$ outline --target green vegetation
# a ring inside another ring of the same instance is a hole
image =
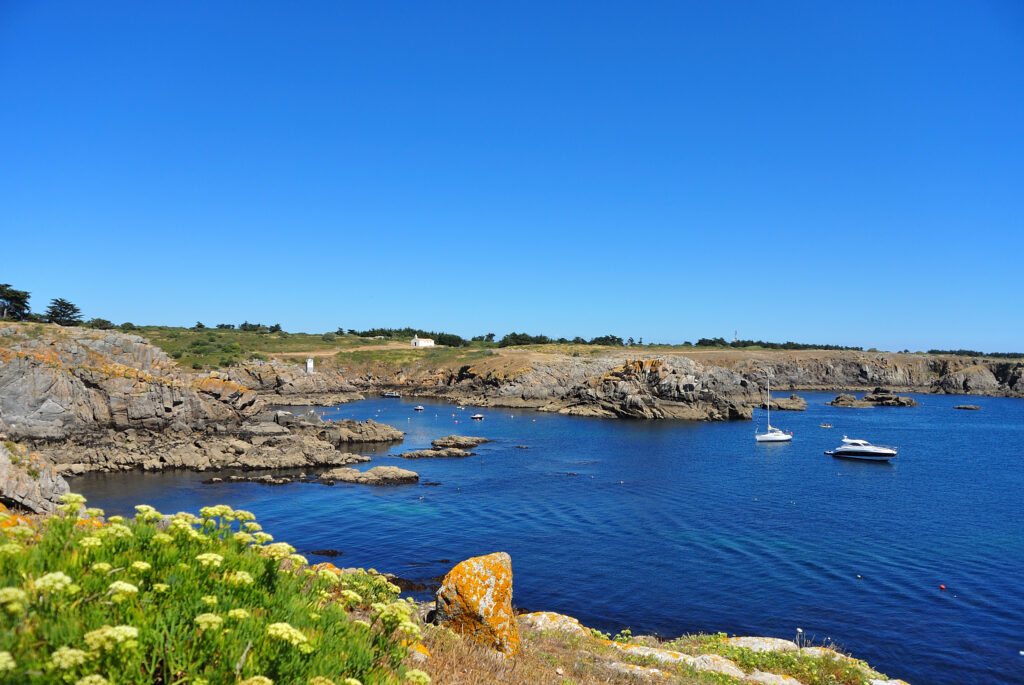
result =
[[[863,347],[854,347],[834,345],[807,344],[791,342],[779,343],[756,340],[736,340],[729,342],[718,336],[717,338],[702,338],[697,341],[696,347],[732,348],[751,349],[749,348],[784,350],[847,350],[862,351]]]
[[[182,366],[196,368],[229,366],[248,359],[265,359],[274,354],[295,353],[298,358],[304,353],[335,350],[351,347],[383,344],[387,341],[368,340],[349,335],[337,336],[333,339],[325,339],[321,334],[289,333],[282,331],[270,332],[269,328],[263,327],[263,331],[228,328],[185,328],[158,326],[133,326],[120,328],[145,337],[165,351]]]
[[[10,284],[0,284],[0,319],[8,319],[17,321],[27,319],[29,315],[30,311],[28,302],[30,298],[30,293],[14,289]]]
[[[436,344],[454,347],[465,346],[469,343],[460,336],[451,333],[426,331],[407,327],[402,329],[382,328],[375,328],[364,331],[348,330],[349,334],[370,338],[380,337],[390,340],[411,340],[414,336],[433,339]]]
[[[961,349],[953,350],[930,349],[927,354],[940,355],[950,355],[974,357],[1007,358],[1024,358],[1024,352],[1009,352],[1003,353],[999,352],[991,353],[986,353],[978,351]]]
[[[64,326],[76,326],[82,323],[81,309],[69,301],[62,298],[54,298],[51,301],[44,315],[48,322]]]
[[[622,337],[611,335],[595,337],[589,341],[577,336],[571,340],[564,338],[553,339],[545,335],[534,335],[512,332],[504,336],[498,343],[499,347],[530,345],[563,344],[584,344],[606,346],[624,346]]]
[[[341,350],[333,358],[335,365],[351,368],[374,365],[381,365],[391,368],[399,368],[416,364],[431,366],[451,365],[455,363],[468,364],[495,355],[493,350],[477,347],[461,348],[441,347],[415,348],[388,348],[377,350]]]
[[[38,531],[22,523],[4,528],[0,538],[0,682],[25,684],[62,682],[91,685],[239,683],[243,685],[294,683],[313,685],[425,683],[430,679],[422,672],[405,669],[406,641],[419,639],[420,627],[411,621],[413,606],[397,597],[399,590],[373,571],[343,574],[331,566],[309,568],[292,547],[261,531],[252,514],[222,505],[202,508],[198,517],[182,512],[167,519],[151,507],[140,505],[134,521],[112,516],[103,524],[100,510],[81,509],[84,497],[66,494],[61,513],[42,522]]]

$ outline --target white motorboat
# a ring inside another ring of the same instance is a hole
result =
[[[474,420],[482,420],[484,417],[484,415],[479,413],[471,416],[470,418]]]
[[[899,448],[872,444],[867,441],[859,439],[851,439],[844,435],[841,446],[829,451],[824,451],[826,455],[842,458],[873,461],[887,461],[897,455]]]
[[[399,392],[391,390],[393,391],[387,391],[382,393],[381,396],[385,398],[400,398],[403,396]]]
[[[420,412],[418,411],[424,411],[425,408],[421,405],[416,405],[418,406],[414,407],[414,411]]]
[[[786,442],[791,441],[793,437],[791,432],[787,433],[778,428],[771,426],[770,421],[770,407],[771,403],[770,386],[770,379],[766,378],[767,382],[767,428],[765,433],[757,433],[755,428],[755,440],[758,442]]]

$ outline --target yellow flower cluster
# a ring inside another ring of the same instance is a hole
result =
[[[93,536],[82,537],[78,542],[78,544],[81,548],[86,549],[98,547],[102,546],[102,541],[100,538]]]
[[[260,551],[265,555],[276,560],[280,560],[288,557],[295,552],[295,548],[286,542],[268,544],[260,548]]]
[[[102,676],[97,674],[93,674],[82,678],[75,681],[75,685],[110,685],[110,682]]]
[[[194,619],[199,626],[201,630],[208,631],[219,630],[223,622],[223,618],[217,614],[211,613],[202,613]]]
[[[205,604],[209,606],[216,606],[218,603],[218,597],[215,595],[205,595],[201,597],[201,601]]]
[[[72,585],[72,579],[62,572],[55,572],[43,575],[35,581],[35,588],[41,592],[59,592],[63,591]]]
[[[245,609],[239,608],[229,610],[228,617],[235,620],[243,620],[248,618],[251,616],[250,612]]]
[[[261,675],[257,675],[241,681],[238,685],[274,685],[273,680]]]
[[[89,657],[89,653],[83,650],[62,646],[51,654],[51,662],[55,668],[66,670],[85,663]]]
[[[138,593],[138,587],[130,583],[123,581],[113,581],[108,588],[108,592],[113,594],[112,601],[118,603],[126,600],[130,596]]]
[[[112,568],[111,564],[104,562],[98,562],[93,564],[90,568],[94,571],[98,573],[106,573],[111,572]]]
[[[211,552],[198,554],[195,558],[204,567],[219,567],[223,560],[223,556]]]
[[[128,625],[120,625],[112,627],[107,624],[100,628],[86,633],[84,638],[90,649],[108,651],[121,644],[126,648],[137,646],[138,629]]]
[[[136,518],[141,521],[150,522],[161,519],[163,515],[153,507],[148,505],[142,504],[144,505],[137,505],[135,508],[137,512]]]
[[[134,561],[131,565],[132,569],[141,573],[144,573],[150,570],[153,567],[148,562],[142,561]]]
[[[9,651],[0,651],[0,672],[14,670],[16,667],[16,663]]]
[[[269,624],[266,631],[269,636],[283,640],[288,642],[294,646],[307,642],[306,636],[288,623],[283,622]]]
[[[250,585],[254,583],[253,577],[247,571],[235,571],[237,572],[230,573],[225,576],[225,580],[231,585],[237,586],[246,585]]]

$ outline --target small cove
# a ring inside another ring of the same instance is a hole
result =
[[[1024,663],[1024,590],[1018,585],[1024,561],[1024,470],[1018,448],[1024,441],[1024,401],[998,398],[916,395],[917,408],[840,409],[824,405],[835,393],[799,393],[809,401],[807,412],[773,412],[773,423],[796,434],[792,444],[754,444],[754,423],[641,422],[575,418],[526,411],[447,405],[423,399],[373,399],[324,410],[324,418],[373,418],[407,431],[406,440],[385,450],[358,450],[374,456],[370,466],[391,464],[418,471],[421,484],[393,487],[231,484],[202,485],[209,473],[172,472],[86,475],[70,483],[108,513],[131,513],[133,504],[148,503],[168,513],[222,502],[254,511],[265,528],[314,560],[379,569],[426,584],[466,557],[502,550],[512,554],[517,606],[568,613],[595,628],[672,636],[700,630],[793,638],[798,626],[819,642],[829,638],[891,676],[913,683],[1015,682]],[[402,460],[387,453],[427,447],[432,439],[454,433],[492,438],[467,459]],[[844,461],[822,455],[845,435],[901,446],[900,455],[890,465]],[[337,559],[315,558],[311,550],[340,549]],[[978,412],[956,411],[953,406],[968,403],[982,406]],[[477,410],[487,417],[480,423],[468,419]]]

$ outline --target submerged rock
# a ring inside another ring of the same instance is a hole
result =
[[[436,596],[435,622],[446,625],[453,630],[508,656],[513,656],[518,653],[520,644],[518,627],[512,607],[512,572],[510,556],[503,551],[488,555],[471,558],[459,563],[446,575]]]
[[[977,405],[956,405],[953,409],[964,410],[979,410],[982,408]]]
[[[474,453],[467,450],[451,447],[453,448],[434,448],[430,449],[404,452],[397,455],[402,458],[409,459],[436,458],[460,458],[474,456]]]

